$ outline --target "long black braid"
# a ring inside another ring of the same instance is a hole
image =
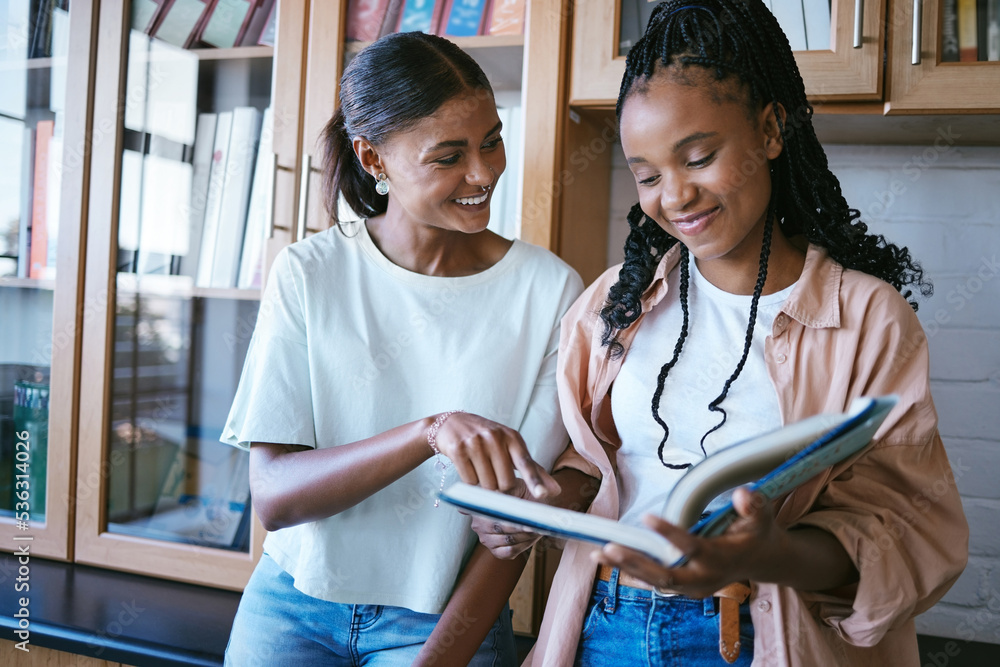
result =
[[[726,414],[720,405],[744,366],[752,338],[758,299],[765,282],[772,224],[777,221],[786,237],[803,235],[807,241],[826,249],[830,257],[846,268],[863,271],[892,285],[917,309],[909,285],[928,297],[933,288],[906,248],[890,244],[882,235],[870,234],[857,209],[849,207],[811,124],[812,110],[788,41],[772,14],[760,0],[665,0],[654,10],[645,34],[629,52],[616,109],[619,118],[628,96],[643,90],[658,67],[697,68],[713,75],[716,81],[735,80],[744,88],[750,114],[772,102],[784,147],[779,157],[770,163],[772,188],[760,266],[742,358],[720,394],[708,408],[723,415],[722,421],[701,438],[703,452],[705,437],[725,424]],[[600,313],[604,324],[602,340],[613,357],[624,352],[616,337],[641,314],[641,299],[665,253],[678,242],[635,204],[627,216],[630,232],[625,243],[625,261]],[[669,429],[657,413],[666,375],[675,363],[687,333],[686,288],[681,293],[684,323],[671,360],[661,370],[653,403],[653,417],[666,431],[659,448],[660,460]],[[778,112],[779,103],[786,113],[784,122]]]

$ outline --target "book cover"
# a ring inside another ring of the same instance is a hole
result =
[[[442,14],[441,25],[438,34],[454,37],[466,37],[484,34],[485,25],[487,0],[446,0]]]
[[[240,38],[246,30],[249,20],[252,15],[251,11],[256,4],[256,0],[213,0],[198,36],[199,43],[218,48],[231,48],[239,44]]]
[[[399,16],[399,21],[397,27],[397,32],[407,32],[418,31],[426,33],[433,33],[438,25],[440,12],[443,8],[443,0],[405,0]]]
[[[640,24],[640,3],[645,3],[645,0],[622,0],[620,6],[619,50],[617,55],[622,56],[627,55],[632,46],[640,39],[643,33],[644,26]]]
[[[153,37],[178,47],[190,47],[195,39],[196,30],[210,5],[204,0],[167,0],[167,5],[158,17],[157,21],[148,33]]]
[[[731,503],[702,518],[702,513],[712,500],[725,491],[750,482],[750,489],[773,501],[831,466],[852,456],[868,445],[898,399],[891,396],[855,399],[846,413],[817,415],[717,451],[690,469],[668,494],[661,514],[665,520],[706,538],[721,534],[738,517]],[[613,542],[643,552],[670,567],[684,564],[685,556],[663,536],[650,529],[620,524],[615,520],[551,506],[458,482],[440,494],[441,499],[468,512],[527,527],[541,534],[602,544]]]
[[[987,10],[988,0],[976,0],[976,16],[977,38],[977,61],[988,61],[988,25]]]
[[[221,213],[223,189],[226,183],[226,171],[233,117],[232,111],[218,113],[216,128],[202,232],[195,285],[203,287],[210,286],[212,279],[212,271]]]
[[[203,113],[198,115],[192,162],[191,196],[187,212],[189,223],[188,246],[181,256],[179,274],[195,278],[197,274],[198,260],[202,237],[213,157],[216,125],[218,116],[213,113]]]
[[[523,35],[526,13],[526,5],[525,0],[492,0],[489,10],[489,18],[487,23],[486,34],[491,35]],[[635,8],[634,0],[624,0],[623,5],[623,23],[626,4]],[[633,22],[637,24],[637,18]]]
[[[171,0],[133,0],[130,4],[130,25],[132,30],[148,33],[152,29],[157,14],[165,4]]]
[[[958,22],[959,58],[960,62],[974,62],[978,59],[977,14],[976,0],[957,0]]]
[[[140,235],[136,273],[170,275],[173,256],[185,256],[189,246],[190,222],[191,212],[188,203],[191,199],[193,168],[191,164],[178,158],[182,156],[160,149],[154,149],[151,143],[150,153],[143,157],[142,188],[142,199],[140,211]]]
[[[958,19],[958,0],[944,0],[942,11],[941,62],[959,62],[959,45],[957,21]]]
[[[35,135],[35,151],[32,196],[32,214],[29,274],[29,278],[42,278],[46,267],[48,250],[48,227],[47,206],[48,202],[49,148],[54,128],[54,121],[39,121],[36,126]]]
[[[250,192],[260,133],[261,113],[254,107],[236,107],[233,111],[231,133],[215,247],[210,286],[218,288],[232,288],[236,286],[243,241],[245,233]]]
[[[385,15],[389,7],[390,0],[349,0],[347,8],[346,27],[346,40],[351,41],[373,41],[378,38]]]
[[[263,116],[248,212],[238,277],[236,286],[244,290],[261,286],[262,270],[267,231],[270,225],[272,213],[273,153],[273,108],[267,107]]]
[[[805,24],[806,49],[811,50],[829,50],[831,41],[831,8],[828,0],[803,0],[802,6]]]

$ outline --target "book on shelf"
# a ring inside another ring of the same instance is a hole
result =
[[[446,0],[441,16],[441,21],[438,34],[451,37],[467,37],[485,34],[485,29],[488,18],[487,11],[488,0]]]
[[[272,191],[273,175],[273,108],[267,107],[263,116],[247,216],[238,276],[236,286],[242,289],[261,288],[267,232],[273,213]]]
[[[237,46],[241,41],[247,30],[255,8],[260,0],[211,0],[211,4],[207,11],[200,27],[195,41],[196,45],[205,45],[218,48],[231,48]]]
[[[217,119],[217,113],[200,113],[197,119],[192,161],[191,194],[187,214],[189,227],[187,248],[181,257],[178,273],[196,279],[208,197],[209,185],[212,168]]]
[[[647,0],[622,0],[620,6],[619,53],[620,57],[626,55],[635,43],[642,37],[645,26],[640,24],[640,10],[639,5]]]
[[[54,121],[38,121],[35,130],[35,149],[32,194],[32,203],[29,278],[43,278],[48,258],[48,216],[47,212],[48,198],[49,150],[54,128]]]
[[[964,62],[974,62],[978,60],[977,4],[975,0],[957,0],[957,19],[959,50],[959,61]]]
[[[202,231],[202,236],[198,257],[198,266],[194,284],[201,287],[211,286],[213,266],[222,206],[222,196],[226,180],[226,172],[233,117],[233,111],[218,112],[216,125]]]
[[[492,35],[523,35],[526,15],[526,0],[492,0],[488,9],[488,17],[485,34]],[[631,4],[626,2],[622,5],[624,14],[624,5]]]
[[[943,0],[942,12],[941,57],[941,62],[959,62],[959,47],[958,28],[957,24],[958,18],[958,0]]]
[[[20,211],[18,233],[17,260],[17,275],[20,279],[29,277],[30,269],[30,240],[33,203],[33,183],[35,151],[35,129],[26,125],[23,129],[21,165]]]
[[[346,26],[346,40],[351,41],[359,41],[366,42],[376,40],[381,34],[383,23],[389,8],[390,0],[349,0],[347,5]]]
[[[272,21],[276,0],[262,0],[256,4],[251,13],[247,22],[245,30],[239,41],[239,46],[250,46],[259,45],[263,34],[270,21],[272,28],[271,42],[269,45],[273,46],[273,23]]]
[[[408,32],[417,31],[434,34],[440,22],[440,16],[444,7],[444,0],[403,0],[396,25],[396,32]]]
[[[158,14],[170,0],[132,0],[129,7],[130,15],[130,26],[132,30],[149,33],[153,26]]]
[[[234,288],[237,283],[241,252],[245,233],[250,195],[261,125],[261,113],[254,107],[236,107],[233,111],[231,135],[229,146],[214,255],[209,286],[219,288]]]
[[[157,15],[148,32],[151,36],[178,47],[190,48],[196,39],[197,31],[201,25],[211,4],[211,0],[165,0],[164,6]]]
[[[520,223],[520,198],[522,155],[521,145],[522,139],[522,126],[521,115],[524,108],[520,106],[498,107],[497,112],[503,125],[502,130],[503,144],[506,155],[506,169],[500,177],[491,196],[489,229],[501,236],[510,239],[518,238]]]
[[[45,264],[40,277],[51,280],[56,277],[60,214],[63,147],[62,128],[64,122],[58,116],[53,126],[54,130],[49,142],[47,159],[46,198],[45,208],[46,232]]]
[[[829,50],[831,37],[831,8],[828,0],[803,0],[802,5],[805,27],[806,50]]]
[[[259,38],[256,43],[259,45],[275,47],[276,39],[277,18],[276,15],[276,5],[272,4],[267,16]]]
[[[987,24],[986,37],[987,43],[986,60],[995,62],[1000,60],[1000,0],[987,0],[987,6],[986,18]]]
[[[142,179],[138,251],[134,269],[136,273],[146,275],[171,275],[174,271],[174,257],[184,256],[189,246],[193,169],[186,147],[153,134],[149,137],[148,152],[142,159]]]
[[[895,395],[855,399],[845,413],[816,415],[717,451],[690,468],[667,495],[661,513],[664,519],[699,536],[714,537],[723,533],[738,517],[731,501],[706,516],[705,510],[716,497],[740,485],[749,484],[750,489],[772,500],[792,490],[831,466],[857,453],[867,445],[898,400]],[[669,540],[649,528],[626,525],[611,519],[559,508],[462,483],[457,483],[440,493],[441,499],[468,512],[527,527],[541,534],[602,544],[613,542],[644,553],[669,567],[682,565],[686,558]]]

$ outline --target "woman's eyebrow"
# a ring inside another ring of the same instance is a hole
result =
[[[448,140],[440,142],[425,150],[425,152],[432,152],[439,149],[454,147],[464,147],[468,145],[468,141],[465,139],[458,139],[454,140]],[[489,136],[499,131],[502,127],[502,121],[496,124],[485,136]]]
[[[686,145],[690,143],[715,136],[719,133],[715,132],[696,132],[676,142],[673,147],[673,151],[676,152]]]

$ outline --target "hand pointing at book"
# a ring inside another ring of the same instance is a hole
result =
[[[664,566],[639,553],[616,544],[609,544],[593,554],[596,561],[616,567],[655,586],[695,598],[708,597],[732,582],[747,581],[775,583],[803,590],[827,590],[857,581],[857,570],[839,541],[826,531],[814,527],[782,528],[775,522],[773,503],[766,503],[761,495],[740,487],[733,493],[733,503],[740,517],[721,536],[712,538],[698,537],[653,515],[644,517],[647,525],[668,539],[689,558],[685,565],[673,568]]]

